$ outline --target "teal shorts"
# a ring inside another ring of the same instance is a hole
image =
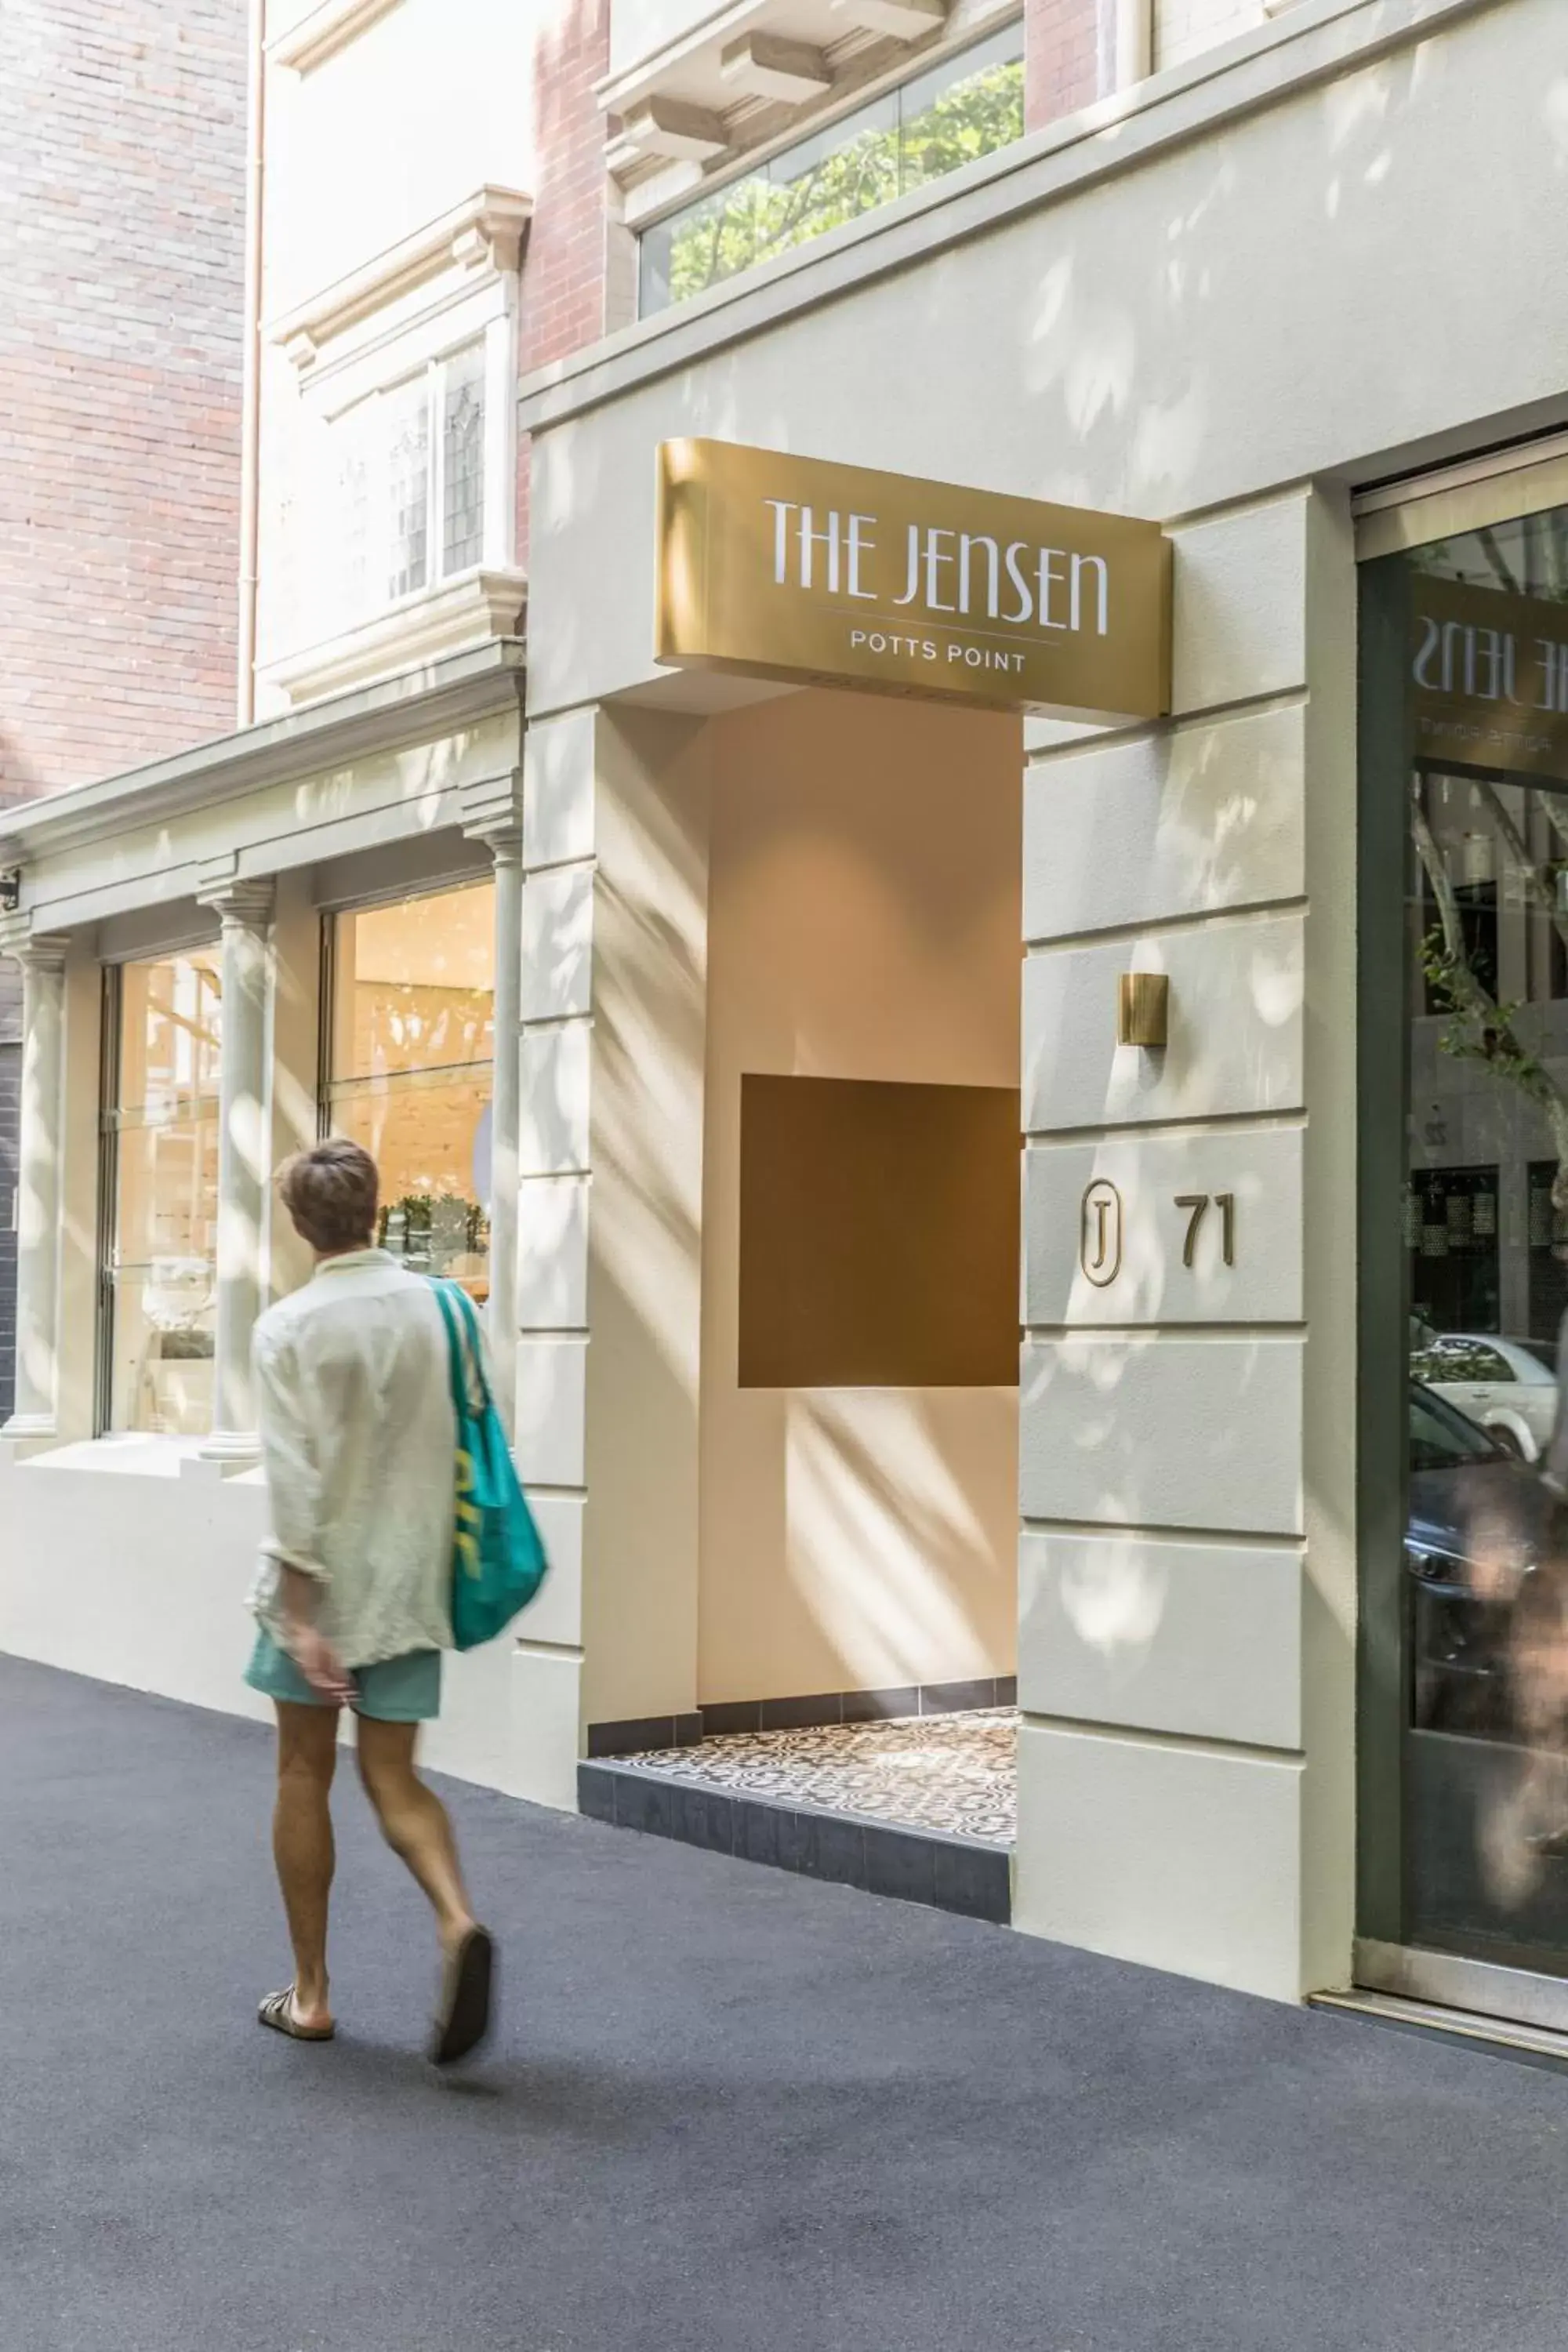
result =
[[[441,1652],[426,1649],[353,1670],[358,1695],[353,1704],[354,1713],[381,1722],[414,1723],[435,1719],[440,1712]],[[295,1705],[330,1706],[333,1703],[314,1692],[289,1654],[264,1630],[259,1632],[244,1679],[248,1685],[274,1700]]]

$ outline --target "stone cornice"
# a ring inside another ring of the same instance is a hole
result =
[[[679,28],[675,35],[626,67],[608,72],[594,83],[594,94],[601,112],[620,114],[658,87],[671,67],[709,47],[716,49],[739,33],[768,20],[769,0],[721,0],[721,5]]]
[[[44,797],[0,815],[0,866],[27,868],[50,855],[227,802],[273,784],[303,780],[324,769],[423,740],[510,709],[521,711],[525,676],[523,646],[517,640],[500,640],[202,745],[152,765]]]
[[[503,775],[479,780],[460,788],[461,826],[466,836],[485,841],[494,848],[503,848],[514,843],[521,845],[523,772],[520,766]]]
[[[400,0],[321,0],[295,25],[267,45],[270,61],[302,74],[320,65],[398,5]]]
[[[30,914],[23,912],[0,915],[0,956],[8,957],[25,968],[56,972],[63,971],[71,941],[64,935],[32,932]]]
[[[619,131],[606,149],[606,168],[625,183],[667,159],[699,160],[749,150],[754,142],[753,120],[759,108],[794,110],[785,136],[796,140],[817,125],[826,106],[861,97],[867,58],[903,72],[916,47],[924,55],[949,29],[949,0],[829,0],[826,21],[821,0],[721,0],[721,5],[595,82],[594,93],[602,112],[619,120]],[[984,0],[965,22],[960,37],[967,39],[1016,12],[1012,0]]]
[[[311,366],[324,344],[402,296],[447,270],[458,270],[465,286],[517,270],[521,239],[532,209],[532,197],[520,191],[486,184],[467,200],[268,324],[266,332],[302,371]]]
[[[484,568],[420,593],[335,638],[266,666],[262,679],[300,705],[362,685],[419,662],[428,663],[477,644],[521,637],[527,596],[527,574],[514,568]]]
[[[275,898],[275,886],[271,877],[241,877],[237,870],[237,858],[231,855],[203,868],[195,895],[198,903],[216,911],[224,923],[235,922],[252,929],[259,929],[271,920]]]

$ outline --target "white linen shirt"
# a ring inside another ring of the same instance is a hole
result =
[[[253,1355],[271,1525],[250,1602],[265,1629],[279,1639],[279,1569],[298,1569],[322,1586],[316,1622],[347,1668],[366,1666],[415,1651],[449,1647],[457,1438],[445,1321],[431,1286],[380,1249],[364,1249],[322,1262],[308,1284],[266,1310],[254,1328]]]

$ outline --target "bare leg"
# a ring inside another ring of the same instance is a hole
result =
[[[418,1725],[379,1721],[363,1717],[358,1719],[358,1757],[361,1777],[386,1841],[408,1868],[436,1910],[443,1948],[450,1954],[476,1924],[466,1891],[449,1818],[437,1797],[417,1776],[415,1766]]]
[[[331,2023],[326,1957],[329,1903],[336,1855],[329,1801],[336,1762],[337,1708],[279,1702],[279,1781],[274,1820],[274,1852],[295,1959],[294,2018],[306,2028],[325,2028]]]

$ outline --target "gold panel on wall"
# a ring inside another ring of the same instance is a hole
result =
[[[1152,719],[1166,714],[1170,701],[1171,554],[1156,523],[710,440],[689,438],[659,446],[656,657],[660,663],[1091,718]]]
[[[742,1387],[924,1387],[1016,1385],[1019,1361],[1020,1095],[1014,1089],[752,1075],[742,1076],[739,1382]]]

